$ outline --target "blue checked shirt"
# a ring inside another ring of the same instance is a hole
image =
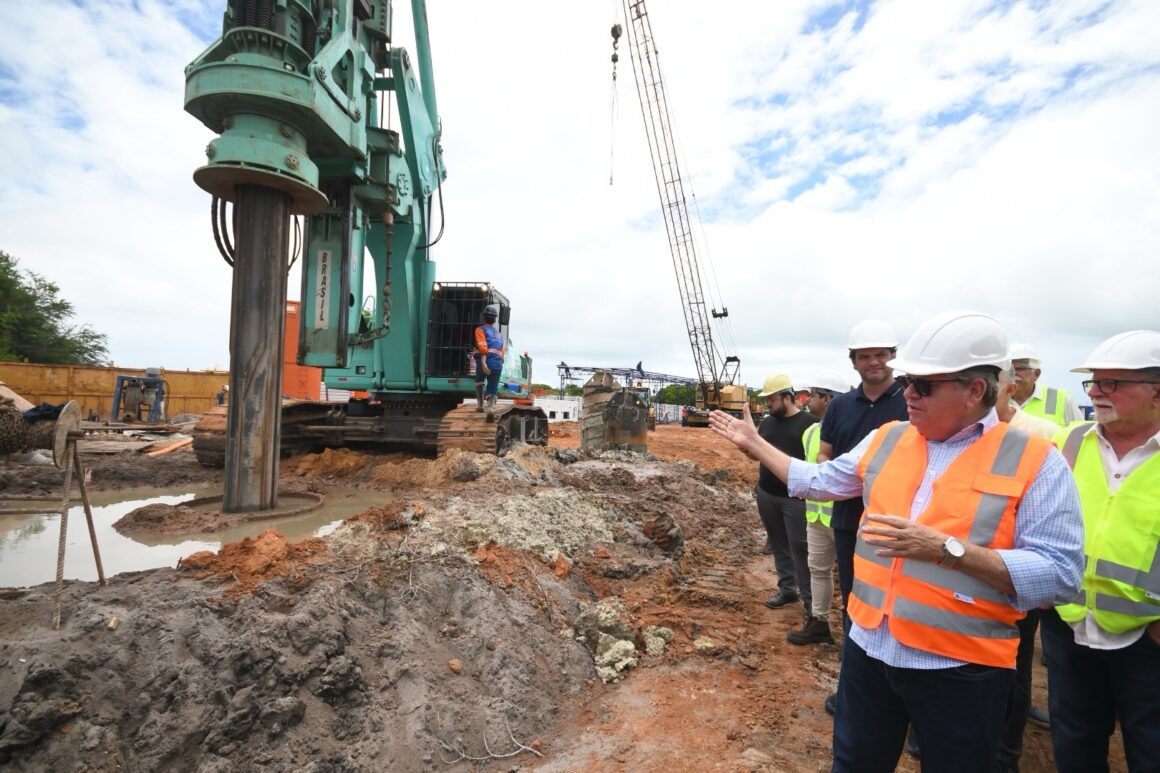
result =
[[[1017,610],[1025,611],[1046,605],[1064,604],[1074,599],[1079,590],[1084,564],[1084,535],[1081,509],[1075,482],[1063,456],[1053,447],[1020,503],[1016,513],[1014,548],[997,551],[1008,569],[1016,594],[1008,599]],[[823,464],[811,464],[795,459],[791,460],[787,484],[790,496],[819,500],[844,499],[862,495],[863,483],[856,469],[878,429],[846,454]],[[885,619],[876,629],[865,629],[853,622],[850,637],[871,656],[895,667],[921,669],[960,667],[964,662],[903,645],[892,637]],[[928,466],[911,506],[909,517],[914,521],[929,503],[934,483],[963,451],[999,420],[993,408],[986,416],[944,441],[927,441]]]

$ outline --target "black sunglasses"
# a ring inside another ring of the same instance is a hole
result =
[[[1139,380],[1123,379],[1106,378],[1094,380],[1085,380],[1080,383],[1085,391],[1090,391],[1094,384],[1102,394],[1111,394],[1115,392],[1120,384],[1144,383],[1149,384],[1160,385],[1160,382],[1148,380]]]
[[[928,397],[932,394],[935,384],[955,382],[961,382],[960,378],[938,379],[933,379],[920,377],[904,376],[897,376],[896,380],[903,390],[912,386],[920,397]]]

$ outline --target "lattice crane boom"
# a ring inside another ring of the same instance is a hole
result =
[[[727,309],[711,309],[702,289],[701,276],[676,146],[672,123],[650,21],[644,0],[623,0],[627,26],[629,50],[659,197],[687,330],[699,381],[703,386],[706,407],[719,407],[722,403],[721,387],[736,381],[740,364],[739,357],[721,355],[713,342],[712,319],[727,316]]]

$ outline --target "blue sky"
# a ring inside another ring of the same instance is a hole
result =
[[[1160,326],[1152,294],[1160,234],[1160,48],[1160,4],[1152,2],[978,2],[970,0],[849,2],[653,0],[649,8],[688,187],[704,220],[699,249],[713,306],[729,306],[731,327],[718,338],[742,358],[742,376],[753,385],[775,370],[801,376],[827,368],[849,373],[843,348],[847,329],[866,316],[888,319],[904,340],[922,319],[949,308],[973,308],[994,314],[1013,338],[1040,348],[1048,380],[1078,393],[1078,376],[1065,372],[1101,339],[1125,329]],[[623,48],[613,116],[609,34],[620,3],[512,1],[501,5],[442,0],[428,8],[447,166],[445,237],[436,256],[442,280],[492,279],[513,301],[513,339],[537,359],[537,381],[556,382],[555,362],[629,367],[641,359],[649,370],[691,375],[692,363],[630,70]],[[84,322],[107,334],[118,365],[196,369],[227,364],[230,273],[213,246],[208,199],[190,180],[212,135],[182,110],[184,69],[218,32],[224,0],[62,2],[0,3],[6,42],[0,53],[0,247],[60,285]],[[398,3],[397,40],[407,46],[409,3]]]

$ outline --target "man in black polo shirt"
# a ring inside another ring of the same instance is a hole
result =
[[[887,322],[871,319],[859,323],[851,329],[848,341],[849,358],[862,380],[857,388],[834,398],[824,416],[820,430],[819,463],[839,456],[851,450],[872,431],[885,423],[896,420],[907,421],[908,415],[902,388],[895,381],[892,369],[885,364],[896,355],[898,337]],[[834,536],[841,596],[844,609],[852,588],[854,571],[854,552],[858,527],[863,513],[863,503],[860,498],[834,502],[831,524]],[[850,626],[849,616],[843,611],[843,629],[848,636]],[[833,694],[826,701],[826,709],[833,713]]]
[[[758,483],[755,493],[759,513],[772,549],[778,580],[778,593],[764,602],[766,606],[777,610],[802,598],[808,616],[811,609],[811,581],[809,572],[804,499],[789,496],[785,483],[766,468],[760,465]],[[817,417],[798,408],[791,380],[784,373],[767,376],[761,396],[767,400],[768,413],[758,426],[758,434],[771,445],[793,458],[805,459],[802,437],[806,427],[818,421]]]

